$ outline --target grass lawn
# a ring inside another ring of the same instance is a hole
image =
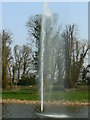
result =
[[[8,89],[9,90],[3,90],[2,95],[2,99],[13,99],[26,100],[38,100],[39,99],[39,95],[35,88],[32,88],[28,86],[24,87],[20,87],[14,88],[12,90]]]
[[[88,100],[88,92],[84,91],[85,92],[77,91],[70,91],[66,92],[64,91],[58,92],[56,91],[52,93],[47,93],[45,99],[46,97],[46,101],[47,99],[56,100],[61,100],[68,101],[72,101],[75,102],[73,101],[85,102],[83,101],[87,102]],[[51,94],[51,97],[48,96]]]
[[[52,91],[51,93],[49,92],[46,93],[44,97],[44,99],[49,100],[49,99],[53,101],[54,100],[61,100],[74,102],[75,101],[84,102],[88,102],[88,91],[85,86],[83,87],[82,87],[72,90],[72,89],[68,91]],[[25,87],[18,87],[18,88],[11,90],[13,91],[9,90],[4,90],[2,93],[2,99],[12,99],[27,100],[40,100],[40,95],[36,89],[35,88]]]

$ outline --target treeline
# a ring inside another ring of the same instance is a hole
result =
[[[21,84],[23,85],[32,83],[33,85],[35,82],[35,81],[31,81],[32,78],[34,80],[35,76],[34,74],[29,71],[32,70],[32,72],[34,68],[33,63],[34,60],[32,59],[34,58],[33,55],[32,50],[29,45],[25,45],[21,46],[17,45],[14,46],[13,51],[11,47],[12,39],[12,35],[6,31],[4,29],[2,32],[2,87],[5,88],[9,85],[7,84],[10,84],[11,89],[12,87],[15,83]],[[22,79],[22,82],[21,82],[18,80]]]
[[[15,82],[19,84],[23,84],[22,81],[24,81],[24,84],[30,85],[31,84],[36,84],[36,78],[38,78],[38,74],[40,63],[39,64],[40,46],[41,29],[42,23],[42,19],[41,15],[33,15],[35,16],[31,16],[26,24],[27,30],[28,30],[29,40],[30,41],[29,44],[26,44],[22,46],[16,45],[14,47],[12,53],[11,44],[13,42],[12,37],[12,35],[8,32],[4,30],[3,30],[1,34],[2,38],[2,87],[5,88],[6,88],[9,83],[11,88]],[[58,29],[56,36],[58,36],[57,39],[63,39],[64,41],[66,58],[65,59],[65,63],[66,69],[65,67],[64,71],[66,74],[66,76],[63,82],[65,88],[72,88],[76,87],[77,84],[76,84],[79,78],[87,52],[88,52],[88,44],[83,42],[83,43],[81,42],[77,36],[77,28],[74,24],[72,25],[67,25],[63,32],[61,32],[61,29]],[[60,63],[60,59],[59,58],[57,62],[59,75],[58,80],[59,81],[60,81],[63,74],[63,73],[60,72],[62,67]],[[48,28],[48,34],[51,32],[52,26],[47,26]],[[85,79],[85,77],[84,70],[82,75]],[[58,54],[60,54],[59,52]],[[59,37],[61,38],[58,38]]]

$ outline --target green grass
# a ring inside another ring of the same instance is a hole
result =
[[[82,101],[84,102],[85,100],[85,102],[88,101],[88,92],[84,91],[85,92],[77,91],[70,91],[68,92],[63,91],[59,92],[47,93],[46,92],[45,99],[48,100],[48,99],[55,100],[59,100],[70,101],[74,101],[72,102],[77,101],[83,102]],[[51,98],[50,96],[51,93]]]
[[[25,87],[17,87],[19,88],[15,88],[12,90],[8,89],[10,90],[4,90],[2,93],[2,99],[13,99],[26,100],[38,100],[39,99],[39,95],[35,88]]]
[[[88,101],[88,92],[86,88],[87,87],[82,87],[74,90],[66,91],[52,91],[52,93],[48,92],[46,93],[44,97],[46,101],[47,100],[61,100],[75,102],[73,101],[86,102]],[[21,87],[23,88],[18,88],[11,90],[13,91],[9,90],[4,90],[2,93],[2,98],[5,99],[12,99],[27,100],[40,100],[40,95],[36,89],[34,88],[30,89],[32,88],[26,87]]]
[[[2,97],[4,99],[13,99],[26,100],[38,100],[38,94],[33,93],[29,93],[25,92],[27,93],[21,92],[3,92]]]

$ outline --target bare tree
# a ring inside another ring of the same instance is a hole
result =
[[[15,45],[14,50],[15,62],[15,68],[18,72],[18,81],[20,78],[20,73],[22,66],[22,61],[23,59],[22,54],[22,50],[21,46]]]
[[[3,29],[2,36],[2,87],[5,88],[7,87],[8,83],[8,67],[9,69],[10,77],[11,83],[10,81],[11,84],[11,88],[12,86],[12,76],[11,71],[10,62],[12,58],[11,53],[11,45],[12,39],[11,34],[10,34],[4,30]]]
[[[81,43],[77,38],[76,33],[77,35],[76,31],[77,32],[76,26],[74,24],[72,25],[66,26],[66,28],[64,32],[63,37],[65,41],[65,50],[66,56],[65,54],[66,58],[66,74],[65,87],[67,88],[76,87],[76,83],[79,77],[80,71],[83,65],[85,56],[86,56],[88,50],[89,49],[85,47],[87,47],[86,44],[81,44]]]
[[[0,94],[0,99],[2,99],[2,36],[0,32],[0,92],[1,96]],[[2,111],[2,103],[0,106],[0,111]],[[0,116],[2,116],[2,112],[0,112]]]
[[[39,62],[40,47],[40,43],[41,29],[42,18],[41,15],[33,15],[35,16],[31,16],[26,24],[26,28],[27,26],[29,36],[30,44],[34,44],[35,45],[31,45],[34,47],[31,47],[35,49],[32,49],[33,53],[33,63],[37,72],[38,72]]]
[[[32,58],[31,54],[32,50],[31,49],[28,45],[23,45],[22,50],[22,60],[23,74],[22,74],[24,78],[25,76],[28,72],[28,71],[30,68],[31,63],[32,61],[31,56]]]
[[[36,39],[37,45],[39,45],[40,41],[41,25],[41,15],[33,15],[35,16],[31,16],[28,21],[26,25],[28,29],[28,34],[32,37]]]

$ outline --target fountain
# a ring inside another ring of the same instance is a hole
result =
[[[64,73],[65,65],[64,46],[65,46],[63,41],[61,40],[60,35],[60,29],[61,28],[57,27],[57,14],[52,14],[48,7],[48,5],[49,4],[45,3],[43,8],[42,21],[41,36],[40,51],[40,81],[41,85],[40,89],[41,93],[41,112],[45,113],[44,112],[44,101],[52,101],[53,95],[53,89],[54,91],[58,91],[57,89],[61,86],[63,86],[63,81],[65,76],[65,71]],[[64,115],[56,115],[58,114],[53,115],[49,114],[50,115],[44,114],[44,116],[53,117],[67,117]],[[54,88],[57,87],[59,87],[58,88]],[[60,83],[60,86],[58,86],[59,85]],[[63,87],[61,88],[64,89]]]
[[[51,17],[51,13],[47,10],[47,3],[45,3],[43,11],[42,21],[42,25],[41,38],[41,111],[43,111],[43,91],[44,93],[43,88],[44,90],[43,85],[44,82],[43,81],[44,76],[43,78],[44,74],[43,76],[44,70],[44,51],[45,47],[44,49],[45,45],[44,47],[45,37],[45,23],[46,21],[45,20],[49,17]]]

